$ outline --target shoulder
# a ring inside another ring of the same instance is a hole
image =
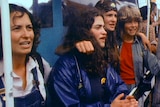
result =
[[[67,65],[67,66],[71,65],[71,66],[75,64],[75,62],[74,55],[69,54],[65,54],[65,55],[60,56],[56,62],[54,66],[55,67],[61,64],[63,65]]]
[[[143,46],[142,36],[141,36],[138,34],[137,34],[134,39],[134,43],[132,44],[139,44],[137,45],[142,44]],[[141,34],[143,34],[142,32]]]
[[[49,76],[48,82],[52,82],[53,80],[57,82],[57,81],[61,81],[63,80],[68,81],[72,80],[75,75],[76,77],[77,72],[76,74],[76,64],[74,58],[74,57],[75,56],[66,54],[64,55],[59,57],[56,62],[52,68],[51,72]]]
[[[73,75],[71,74],[75,73],[75,71],[76,63],[73,55],[66,54],[64,55],[59,57],[59,58],[56,62],[53,67],[52,72],[54,72],[54,75]]]
[[[142,33],[138,34],[135,36],[135,38],[134,45],[138,45],[141,46],[142,49],[145,48],[144,45],[142,37],[143,38],[144,37],[148,40],[144,34]]]

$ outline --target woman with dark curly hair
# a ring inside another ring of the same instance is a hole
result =
[[[116,31],[117,29],[117,14],[118,10],[116,6],[116,3],[112,1],[106,0],[100,0],[96,3],[95,7],[99,10],[103,12],[104,19],[105,25],[105,29],[107,32],[106,44],[105,49],[105,54],[107,54],[109,59],[106,58],[106,60],[110,62],[110,64],[114,66],[117,70],[119,73],[119,52],[118,54],[119,48],[119,41],[120,39]],[[74,46],[80,51],[80,52],[89,54],[93,52],[94,51],[94,47],[90,41],[83,39],[85,40],[77,41]],[[139,35],[142,39],[144,44],[149,47],[149,42],[145,35],[141,33],[138,33],[138,37]]]
[[[60,56],[60,57],[56,62],[50,74],[47,84],[49,92],[53,101],[51,101],[55,107],[135,107],[137,104],[136,100],[131,96],[125,96],[129,93],[126,86],[110,63],[105,60],[106,54],[104,54],[104,49],[107,36],[107,33],[104,28],[104,19],[102,13],[95,8],[92,9],[89,9],[83,12],[75,19],[69,27],[67,33],[64,37],[64,39],[60,48],[69,49],[67,52],[58,51],[64,54]],[[89,55],[81,53],[75,48],[71,48],[76,42],[83,39],[90,40],[95,47],[95,51]]]
[[[44,79],[40,71],[39,65],[38,64],[38,60],[35,59],[36,51],[37,45],[38,47],[40,32],[40,24],[36,22],[36,21],[30,12],[24,8],[20,6],[13,4],[9,4],[10,12],[10,17],[11,39],[13,68],[12,76],[13,78],[13,91],[14,103],[14,107],[43,107],[45,106],[46,94],[44,84]],[[1,37],[0,42],[0,54],[1,52],[0,59],[0,69],[1,67],[0,76],[0,88],[4,88],[5,86],[4,76],[3,65],[3,57],[2,34],[0,36]],[[44,67],[45,74],[47,75],[51,69],[48,63],[42,58],[42,62]],[[2,94],[0,97],[0,105],[1,107],[5,107],[5,102],[4,97],[6,96]]]

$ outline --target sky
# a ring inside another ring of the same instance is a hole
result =
[[[89,3],[92,3],[93,5],[96,4],[97,1],[99,0],[71,0],[71,1],[75,1],[75,2],[82,3],[82,4],[89,4]],[[144,5],[147,5],[147,0],[138,0],[138,2],[140,7],[144,6]],[[158,9],[160,9],[160,0],[151,0],[151,1],[156,1],[157,7],[158,7]],[[127,1],[127,0],[126,0]],[[129,0],[128,1],[129,1]]]
[[[147,5],[147,0],[138,0],[140,8],[141,7],[143,7],[141,6]],[[160,0],[152,0],[157,2],[156,3],[159,10],[160,8]]]
[[[25,7],[28,8],[30,7],[33,1],[34,0],[8,0],[9,3],[16,3]],[[95,5],[98,0],[70,0],[72,1],[79,2],[77,3],[87,4],[92,3],[90,4]],[[147,0],[138,0],[139,6],[141,7],[145,5],[147,5]],[[157,2],[156,3],[158,7],[159,10],[160,8],[160,0],[153,0]],[[38,0],[38,4],[39,3],[45,2],[43,3],[50,1],[48,0]]]
[[[23,6],[28,9],[30,8],[33,2],[33,0],[8,0],[9,3],[13,3]],[[38,3],[45,3],[51,0],[38,0]]]
[[[90,4],[94,6],[97,2],[98,1],[100,0],[70,0],[76,2],[87,5]]]

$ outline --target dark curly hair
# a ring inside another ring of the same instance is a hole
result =
[[[36,21],[36,17],[33,16],[28,10],[21,6],[19,6],[15,4],[9,4],[10,14],[14,12],[18,12],[22,13],[19,15],[15,14],[15,17],[14,15],[13,20],[17,17],[23,17],[24,14],[27,14],[29,17],[33,26],[34,37],[32,49],[30,53],[27,55],[31,55],[36,52],[37,47],[39,43],[40,31],[40,23],[37,19]],[[2,26],[0,25],[0,60],[3,59],[3,53],[2,38],[2,31],[1,30]],[[1,24],[1,21],[0,23]]]
[[[104,58],[104,54],[103,49],[102,49],[97,41],[94,36],[90,33],[90,29],[91,29],[93,24],[95,20],[95,17],[99,16],[103,17],[102,13],[97,9],[95,8],[89,8],[89,9],[84,11],[79,15],[78,16],[72,23],[69,27],[68,30],[67,34],[64,36],[64,40],[61,46],[66,49],[67,48],[71,50],[67,52],[74,54],[77,58],[80,63],[88,73],[95,74],[103,75],[104,74],[104,70],[106,67],[106,62]],[[89,55],[78,52],[76,48],[71,48],[69,47],[73,47],[77,41],[81,41],[82,40],[90,40],[92,43],[94,47],[95,51],[93,53]]]

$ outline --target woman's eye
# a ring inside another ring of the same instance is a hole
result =
[[[33,27],[32,26],[28,26],[27,29],[29,30],[33,30]]]
[[[12,27],[11,30],[19,30],[21,28],[17,26],[18,27]]]

